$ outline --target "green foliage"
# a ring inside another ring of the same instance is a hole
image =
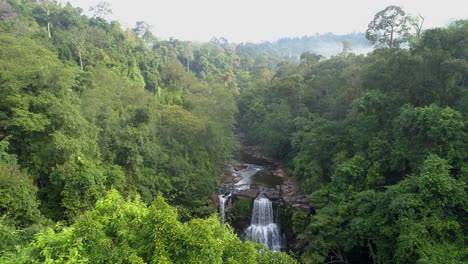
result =
[[[88,262],[95,259],[99,262],[119,262],[115,260],[121,253],[125,261],[139,263],[143,261],[139,254],[146,249],[131,250],[126,242],[112,250],[112,240],[104,237],[113,223],[106,222],[106,230],[94,229],[100,225],[97,213],[86,214],[109,189],[115,188],[127,196],[139,195],[144,202],[151,203],[159,193],[164,194],[180,213],[180,218],[187,222],[194,216],[207,217],[216,211],[210,198],[218,184],[218,165],[231,157],[236,145],[233,135],[236,107],[234,99],[237,89],[234,70],[235,56],[221,42],[195,48],[196,56],[190,56],[188,44],[179,45],[175,42],[159,41],[147,32],[143,34],[132,30],[123,31],[117,22],[109,22],[99,17],[90,18],[81,15],[81,10],[54,2],[12,1],[6,3],[0,26],[0,139],[0,199],[2,255],[14,256],[47,222],[45,218],[75,223],[76,227],[64,227],[60,225],[38,235],[22,260],[30,263],[34,257],[37,261],[76,262]],[[132,234],[133,238],[126,238],[136,243],[141,227],[136,224],[125,231]],[[186,69],[179,60],[180,54],[187,54],[193,70]],[[221,243],[213,238],[206,244],[208,249]],[[113,233],[124,232],[125,219]],[[97,232],[96,240],[91,243],[85,239],[91,239],[93,231]],[[205,262],[218,261],[219,257],[207,257]],[[218,231],[201,228],[214,236]],[[196,252],[198,242],[194,239],[192,246]],[[193,232],[198,232],[198,226],[194,223]],[[143,206],[140,201],[133,211]],[[204,233],[196,235],[202,240]],[[249,250],[256,252],[252,244]],[[189,258],[197,258],[194,252]]]
[[[409,106],[404,106],[399,117],[395,119],[395,125],[396,145],[395,149],[396,155],[402,155],[401,159],[417,163],[415,164],[408,164],[416,169],[427,153],[433,153],[438,155],[444,157],[455,167],[459,167],[467,158],[466,150],[468,146],[466,141],[467,135],[465,129],[465,124],[460,113],[449,108],[443,109],[435,105],[431,105],[423,108],[416,108]]]
[[[251,217],[252,213],[252,208],[253,204],[251,199],[237,199],[232,201],[231,205],[227,207],[225,213],[228,218],[227,220],[231,226],[232,226],[237,230],[242,230],[250,224]]]
[[[338,191],[331,185],[329,192],[321,191],[315,193],[313,197],[319,209],[317,215],[313,217],[309,226],[309,231],[315,233],[323,241],[323,245],[315,242],[310,245],[314,250],[326,255],[326,247],[340,247],[348,251],[357,245],[368,245],[371,256],[376,263],[385,263],[389,261],[397,263],[404,263],[422,261],[436,262],[441,256],[434,252],[430,256],[426,255],[428,249],[436,245],[447,248],[448,252],[454,252],[449,257],[455,261],[460,261],[468,255],[462,244],[464,240],[462,225],[463,213],[457,213],[455,209],[466,210],[466,183],[457,180],[449,176],[449,167],[446,161],[432,154],[425,160],[421,174],[410,177],[390,187],[384,192],[365,191],[348,193],[346,200],[334,194]],[[327,205],[327,199],[337,202],[337,207]]]
[[[243,90],[238,100],[240,126],[252,142],[258,144],[271,155],[283,158],[288,164],[289,173],[295,177],[317,208],[311,219],[298,214],[292,216],[293,229],[306,246],[298,252],[305,263],[317,263],[330,261],[353,262],[368,261],[372,259],[374,263],[436,263],[441,262],[462,263],[467,260],[466,243],[466,167],[468,163],[467,150],[466,68],[467,50],[459,44],[467,42],[467,21],[454,22],[449,28],[427,30],[413,42],[408,50],[394,49],[406,36],[405,16],[398,8],[390,7],[377,15],[372,28],[378,31],[387,30],[396,21],[401,32],[391,40],[389,34],[384,34],[381,41],[392,49],[378,49],[366,56],[338,56],[325,60],[313,54],[305,53],[299,65],[283,63],[277,66],[275,77],[265,84]]]
[[[40,202],[37,198],[37,188],[33,183],[32,178],[18,167],[15,156],[7,153],[9,143],[5,138],[0,143],[0,239],[2,242],[0,245],[0,255],[5,256],[13,254],[19,247],[28,243],[32,239],[33,235],[41,229],[41,224],[45,221],[39,210],[39,206]]]
[[[29,176],[13,166],[4,165],[0,165],[0,210],[1,216],[12,221],[16,225],[24,227],[39,222],[41,218],[41,215],[38,209],[39,203],[36,196],[37,190]]]
[[[410,49],[394,49],[408,37],[408,17],[397,7],[390,7],[377,14],[368,31],[371,40],[387,45],[390,49],[378,49],[366,56],[357,56],[346,51],[328,59],[309,51],[298,57],[301,45],[278,52],[278,47],[298,40],[288,39],[275,43],[233,45],[223,38],[200,44],[175,40],[159,41],[142,21],[134,29],[122,30],[119,23],[82,15],[80,9],[50,1],[8,1],[2,4],[0,31],[0,231],[2,262],[20,263],[24,262],[237,263],[291,263],[290,257],[249,243],[243,243],[225,226],[212,217],[202,220],[193,217],[207,217],[216,211],[210,197],[218,187],[218,164],[230,159],[236,144],[233,133],[236,121],[251,142],[259,145],[268,155],[285,160],[291,173],[316,205],[316,214],[311,217],[301,213],[292,214],[292,229],[304,245],[300,253],[304,262],[314,263],[337,259],[344,262],[372,258],[375,263],[433,263],[466,261],[466,182],[468,178],[467,127],[468,22],[456,21],[447,28],[429,29],[411,38]],[[45,218],[65,221],[44,232]],[[285,52],[301,59],[297,63],[281,62]],[[331,34],[301,39],[309,44],[320,38],[335,39]],[[139,197],[132,200],[122,198],[115,190],[103,199],[110,189],[116,189],[125,197]],[[239,215],[245,215],[247,204],[238,204]],[[350,35],[356,42],[363,35]],[[167,205],[161,194],[175,207]]]
[[[115,191],[111,191],[106,198],[99,200],[94,209],[77,218],[74,224],[69,227],[58,226],[36,235],[35,240],[15,256],[4,259],[7,263],[34,263],[38,262],[71,263],[119,263],[123,262],[134,263],[295,263],[290,257],[283,253],[273,252],[260,248],[249,242],[242,243],[227,225],[222,225],[216,217],[205,219],[194,219],[186,223],[179,222],[176,210],[165,202],[160,196],[148,207],[137,197],[133,200],[125,200]]]
[[[143,200],[149,204],[160,191],[189,216],[194,215],[207,216],[215,210],[209,198],[217,186],[218,163],[229,159],[236,144],[233,136],[234,116],[236,109],[234,98],[237,88],[234,76],[235,57],[226,43],[214,42],[205,46],[197,46],[194,52],[199,56],[190,56],[193,73],[178,61],[181,54],[189,54],[190,44],[174,41],[159,41],[140,23],[141,30],[122,30],[117,22],[109,22],[99,17],[89,18],[81,15],[79,9],[53,2],[19,1],[8,5],[12,14],[8,21],[2,21],[0,61],[2,65],[0,72],[1,89],[0,94],[0,140],[8,136],[10,144],[8,154],[15,154],[20,167],[32,175],[37,186],[43,214],[55,220],[71,220],[89,209],[111,186],[127,194],[140,194]],[[24,27],[32,30],[18,34],[18,30]]]
[[[304,232],[309,222],[309,214],[305,212],[298,210],[297,210],[292,213],[291,219],[292,229],[293,231],[299,239],[303,238],[304,237],[300,237],[306,232]]]
[[[259,123],[258,121],[254,123],[252,129],[255,135],[260,135],[254,140],[262,146],[267,155],[277,158],[283,158],[289,149],[289,137],[292,127],[291,116],[287,107],[285,104],[272,104],[266,111],[268,112],[263,119]]]

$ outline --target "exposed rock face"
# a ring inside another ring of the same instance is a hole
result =
[[[284,178],[283,184],[279,186],[281,191],[281,197],[284,203],[294,208],[309,209],[313,208],[312,202],[308,201],[295,180],[287,175],[282,166],[279,166],[273,173],[278,176]]]
[[[236,192],[233,195],[246,198],[256,198],[261,192],[271,200],[282,202],[284,205],[305,210],[310,210],[313,208],[313,204],[309,201],[307,199],[294,179],[288,176],[282,162],[265,156],[261,153],[258,147],[244,144],[241,150],[241,158],[247,164],[238,164],[231,167],[224,172],[221,180],[224,186],[228,185],[233,186],[243,178],[236,173],[248,168],[247,162],[249,163],[260,165],[264,167],[266,172],[258,173],[260,175],[254,177],[252,184],[247,189]],[[255,177],[262,177],[268,182],[268,178],[276,180],[267,184],[262,184],[262,179],[255,180]]]
[[[233,174],[230,169],[229,166],[225,166],[227,167],[223,169],[221,176],[221,182],[223,185],[227,185],[234,184],[240,181],[243,178],[238,175]]]
[[[251,188],[249,189],[240,191],[234,194],[236,196],[247,198],[251,198],[254,199],[260,194],[260,190],[256,188]]]

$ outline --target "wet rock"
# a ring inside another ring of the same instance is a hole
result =
[[[237,183],[243,179],[242,176],[236,175],[238,176],[233,176],[233,183]]]
[[[241,148],[241,158],[244,162],[249,163],[265,166],[277,165],[281,162],[268,157],[262,154],[260,150],[257,146],[247,146],[243,145]]]
[[[254,199],[259,195],[260,191],[259,189],[246,189],[248,190],[243,190],[236,193],[235,196],[237,196],[247,198],[252,198]]]
[[[256,198],[261,191],[271,200],[282,200],[285,205],[293,208],[304,209],[311,209],[313,205],[305,196],[297,183],[293,178],[289,177],[283,164],[281,161],[270,158],[262,154],[260,150],[257,146],[247,145],[244,143],[241,147],[241,155],[242,159],[246,164],[239,164],[228,167],[231,169],[224,173],[223,174],[221,181],[223,185],[229,185],[232,187],[239,187],[239,185],[234,185],[243,179],[239,172],[246,169],[250,166],[247,164],[255,164],[263,166],[265,170],[258,173],[252,177],[256,180],[264,184],[251,184],[249,189],[239,191],[233,194],[235,196],[250,198]],[[267,178],[272,177],[276,178],[275,180]]]
[[[245,164],[239,164],[235,166],[234,165],[234,170],[237,171],[239,171],[247,168],[248,166]]]
[[[263,191],[264,195],[269,199],[273,201],[282,199],[281,198],[281,194],[280,190],[270,189]]]

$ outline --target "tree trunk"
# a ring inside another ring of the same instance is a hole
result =
[[[80,66],[81,70],[83,70],[83,65],[82,56],[81,49],[78,49],[79,56]]]
[[[417,37],[420,38],[420,36],[422,29],[424,21],[424,17],[420,15],[418,16],[421,18],[421,22],[418,28],[417,33]]]
[[[50,18],[49,14],[50,16],[50,11],[48,7],[48,6],[46,7],[47,13],[47,25],[48,37],[51,38],[50,25],[49,16]]]
[[[390,39],[389,48],[392,49],[393,49],[393,38],[394,30],[392,25],[391,30],[390,34],[391,32]]]
[[[50,25],[49,21],[48,23],[47,21],[47,25],[48,37],[51,38]]]

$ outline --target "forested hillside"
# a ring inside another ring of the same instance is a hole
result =
[[[468,259],[468,199],[466,189],[468,176],[468,20],[455,21],[448,27],[404,32],[391,38],[377,30],[378,13],[365,35],[376,48],[366,55],[353,54],[354,41],[344,43],[340,53],[327,59],[312,52],[303,52],[297,61],[291,60],[300,49],[314,47],[292,47],[287,39],[261,45],[233,44],[224,39],[215,39],[207,43],[157,39],[145,22],[138,22],[133,29],[122,29],[119,22],[105,20],[106,6],[95,6],[93,16],[85,16],[81,9],[52,1],[0,0],[0,263],[297,263],[465,263]],[[212,197],[219,189],[220,166],[232,158],[239,144],[234,133],[236,129],[246,134],[248,142],[258,145],[265,154],[283,161],[315,207],[315,212],[294,211],[290,220],[292,230],[302,246],[297,252],[272,252],[255,243],[241,241],[229,225],[220,224]],[[362,35],[352,34],[345,38],[361,39]],[[403,19],[410,26],[419,24]]]
[[[198,220],[193,217],[207,218],[217,211],[210,197],[218,188],[219,164],[230,159],[236,144],[233,133],[238,87],[234,70],[238,57],[230,56],[228,48],[214,42],[192,47],[189,42],[159,41],[144,22],[138,23],[134,29],[122,30],[118,22],[109,22],[97,15],[91,18],[82,15],[80,10],[67,4],[63,6],[50,1],[1,1],[0,46],[0,242],[1,262],[22,263],[42,262],[93,263],[171,263],[261,263],[280,258],[289,263],[287,256],[280,253],[259,253],[253,244],[242,244],[229,228],[218,223],[217,219]]]
[[[367,40],[364,33],[353,33],[341,35],[337,35],[329,32],[324,34],[318,34],[311,36],[281,38],[273,42],[251,43],[240,43],[237,48],[239,54],[248,54],[251,56],[259,55],[263,53],[272,55],[284,60],[299,61],[301,55],[306,52],[314,53],[328,58],[341,52],[345,46],[356,54],[363,54],[372,51],[372,45]]]
[[[312,215],[297,212],[293,218],[294,230],[306,243],[301,259],[306,263],[321,263],[334,260],[338,263],[466,263],[468,259],[467,241],[468,201],[466,186],[468,175],[468,20],[455,22],[447,28],[427,29],[420,37],[414,36],[410,49],[402,49],[390,44],[389,39],[382,39],[383,46],[364,56],[342,54],[325,60],[315,54],[303,54],[300,65],[285,63],[278,66],[275,76],[268,84],[244,90],[239,97],[239,126],[248,133],[249,139],[270,155],[287,161],[290,173],[299,181],[316,208],[316,214]]]

